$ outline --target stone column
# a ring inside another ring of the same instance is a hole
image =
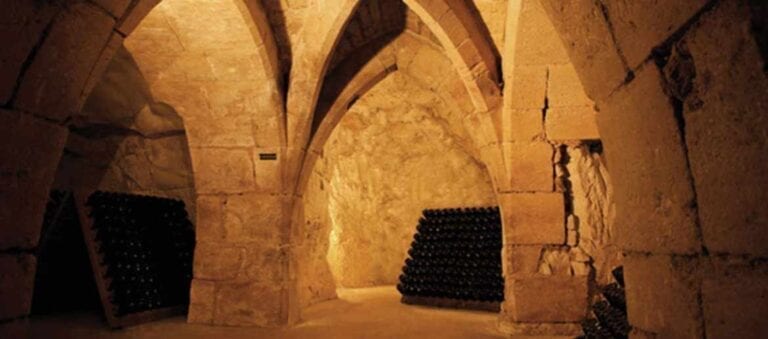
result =
[[[0,336],[23,337],[26,329],[24,317],[28,315],[31,309],[36,265],[35,251],[39,241],[43,218],[49,193],[67,136],[68,130],[60,125],[23,113],[0,109],[0,190]]]

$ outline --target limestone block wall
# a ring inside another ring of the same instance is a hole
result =
[[[9,1],[5,4],[0,19],[1,24],[0,43],[4,46],[0,53],[0,139],[0,231],[0,259],[3,265],[0,276],[0,334],[9,337],[26,337],[26,316],[30,310],[35,269],[35,249],[38,244],[45,205],[68,134],[67,118],[79,110],[122,40],[122,35],[133,28],[132,18],[140,16],[142,5],[128,9],[129,2],[122,1],[105,1],[103,10],[89,2],[68,3],[66,7],[54,2]]]
[[[586,316],[593,289],[597,281],[605,280],[611,269],[621,262],[619,252],[612,244],[612,195],[610,179],[602,153],[593,102],[587,97],[574,68],[544,9],[537,0],[509,2],[503,65],[505,80],[502,114],[502,143],[508,186],[500,188],[500,198],[504,220],[505,244],[504,254],[506,283],[505,300],[499,326],[504,332],[530,334],[558,333],[575,334],[580,332],[578,322]]]
[[[627,2],[593,1],[560,2],[547,0],[542,3],[561,37],[587,93],[597,103],[598,123],[615,189],[616,219],[615,241],[625,254],[625,270],[629,320],[635,329],[634,337],[719,338],[739,337],[755,338],[764,336],[768,329],[764,321],[767,278],[765,262],[765,190],[765,176],[755,172],[765,167],[766,134],[766,121],[763,117],[768,80],[765,71],[765,5],[757,2],[735,1],[685,2],[662,1],[650,6]]]
[[[490,179],[481,164],[467,153],[439,119],[439,114],[431,111],[447,109],[438,97],[416,85],[401,73],[397,72],[389,76],[358,100],[343,117],[324,147],[322,160],[314,173],[318,178],[309,179],[323,187],[327,200],[318,200],[326,206],[305,206],[305,218],[312,220],[328,222],[331,224],[312,226],[331,240],[322,259],[327,261],[338,287],[363,287],[396,284],[422,209],[427,208],[445,208],[453,206],[482,206],[496,204]],[[322,214],[328,215],[323,221]]]
[[[249,16],[248,7],[231,0],[204,1],[182,0],[164,0],[148,14],[125,43],[145,77],[156,100],[172,106],[184,120],[194,174],[197,199],[197,243],[189,318],[189,322],[223,325],[275,325],[287,322],[287,255],[284,247],[290,218],[290,198],[284,186],[283,171],[284,143],[282,98],[277,81],[279,71],[274,44],[261,37],[258,22]]]
[[[598,0],[479,1],[405,0],[429,30],[447,58],[435,58],[432,47],[394,44],[398,68],[409,74],[423,74],[423,83],[451,98],[462,113],[460,122],[492,176],[505,215],[507,298],[502,323],[572,322],[587,296],[583,269],[590,264],[598,280],[613,258],[612,242],[625,254],[629,315],[637,336],[702,337],[759,337],[765,330],[765,184],[766,76],[765,5],[759,1],[657,1],[653,3]],[[285,257],[293,196],[302,157],[315,155],[308,149],[312,119],[328,60],[357,0],[264,1],[267,20],[256,20],[257,2],[166,0],[146,18],[159,0],[95,0],[70,2],[9,1],[0,15],[0,198],[0,284],[21,292],[1,295],[0,331],[18,330],[28,310],[37,240],[46,198],[69,134],[70,118],[81,109],[123,40],[135,57],[156,101],[167,103],[184,119],[198,198],[198,241],[191,321],[227,325],[263,325],[286,323],[294,277]],[[544,291],[560,304],[577,305],[557,314],[526,297]],[[449,68],[458,74],[457,81],[442,81]],[[278,161],[261,160],[261,153],[276,153]],[[532,267],[527,276],[509,274]],[[509,6],[500,26],[501,6]],[[571,266],[565,265],[565,245]],[[576,248],[587,256],[572,255]]]
[[[88,193],[94,190],[103,190],[160,196],[184,200],[192,221],[195,216],[195,202],[194,180],[183,121],[171,106],[161,102],[155,102],[144,78],[130,53],[122,47],[116,54],[85,104],[82,112],[75,116],[63,155],[58,167],[54,188]]]

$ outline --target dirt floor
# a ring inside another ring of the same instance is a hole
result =
[[[493,313],[450,310],[404,305],[399,302],[400,296],[394,287],[378,287],[374,288],[338,290],[339,299],[323,302],[312,306],[305,311],[301,323],[293,327],[276,329],[216,327],[188,324],[183,317],[171,318],[152,323],[114,331],[108,329],[99,315],[73,315],[33,318],[30,327],[31,338],[37,339],[62,338],[192,338],[311,338],[315,339],[330,338],[508,338],[496,330],[497,314]]]

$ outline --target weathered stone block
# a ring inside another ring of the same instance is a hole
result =
[[[500,195],[499,199],[503,215],[504,234],[507,245],[518,244],[563,244],[565,240],[565,211],[564,198],[561,193],[511,193]]]
[[[569,63],[564,65],[553,65],[549,66],[549,77],[547,91],[548,106],[552,108],[557,107],[580,106],[592,106],[593,103],[586,94],[577,73],[572,64]]]
[[[193,279],[190,289],[190,300],[189,311],[187,317],[187,321],[190,323],[198,323],[209,324],[213,322],[213,317],[216,298],[216,285],[214,282],[197,279]]]
[[[284,154],[279,148],[256,148],[253,155],[256,180],[257,191],[263,193],[277,194],[283,192],[284,186],[283,170],[285,163],[283,158]],[[273,154],[278,158],[272,161],[268,157]],[[266,158],[262,159],[263,154]]]
[[[564,107],[548,109],[545,124],[547,140],[596,140],[601,138],[597,126],[596,113],[593,107],[589,106],[576,106],[572,107]]]
[[[50,189],[68,133],[67,129],[21,113],[0,110],[0,160],[0,193],[0,248],[31,248],[36,246],[39,239],[43,216]]]
[[[31,305],[34,285],[34,279],[36,267],[36,260],[34,256],[30,255],[0,255],[0,319],[8,319],[28,315],[31,309]]]
[[[547,95],[548,74],[546,66],[518,66],[513,69],[512,82],[511,87],[505,91],[506,99],[509,102],[505,105],[505,109],[534,109],[543,110],[545,103],[545,99]]]
[[[605,20],[601,9],[597,2],[590,0],[563,1],[559,0],[542,0],[541,2],[559,35],[581,80],[583,86],[588,96],[594,100],[599,100],[605,98],[625,80],[628,69],[622,61],[611,35],[608,24]]]
[[[185,119],[184,123],[187,133],[190,147],[246,147],[253,146],[254,142],[252,122],[251,118],[246,114],[238,114],[219,118],[203,117],[192,117]]]
[[[717,263],[714,271],[707,275],[702,282],[702,300],[706,331],[707,338],[764,338],[768,332],[768,324],[765,320],[765,316],[768,312],[768,266],[764,263],[751,264],[744,262],[731,262]]]
[[[768,105],[768,80],[763,72],[764,60],[754,40],[748,5],[739,1],[722,3],[714,10],[702,16],[701,23],[685,39],[695,67],[692,89],[685,101],[686,138],[691,169],[696,185],[698,211],[705,245],[711,252],[768,256],[768,231],[768,208],[766,208],[768,180],[765,171],[768,155],[768,122],[765,118],[765,109]]]
[[[631,325],[656,333],[663,337],[678,338],[698,338],[702,337],[701,318],[701,311],[698,304],[698,294],[700,282],[699,268],[695,259],[665,255],[627,255],[624,260],[624,270],[626,285],[626,298],[628,302],[628,319]]]
[[[521,1],[520,10],[518,21],[518,28],[516,34],[516,46],[514,46],[514,54],[515,64],[520,65],[538,65],[561,64],[569,62],[568,56],[561,40],[556,30],[539,1]]]
[[[196,279],[213,280],[217,281],[234,279],[238,275],[244,259],[245,249],[233,246],[231,243],[209,242],[198,242],[195,249],[194,262],[194,275]]]
[[[239,193],[251,191],[255,189],[254,169],[253,168],[252,155],[249,149],[233,148],[190,148],[197,192],[202,194],[207,193]]]
[[[683,144],[673,108],[668,98],[662,91],[659,71],[654,67],[645,67],[629,85],[619,90],[606,102],[599,104],[598,121],[606,155],[610,162],[611,179],[615,189],[616,217],[616,243],[628,250],[671,253],[690,253],[699,251],[700,242],[696,236],[694,197]]]
[[[254,138],[255,146],[263,148],[278,147],[281,145],[284,136],[282,124],[283,115],[280,108],[282,104],[279,98],[275,95],[271,100],[263,99],[258,102],[261,107],[258,111],[259,112],[254,118],[252,122],[253,130],[252,134]]]
[[[56,18],[48,35],[21,81],[15,105],[24,110],[58,120],[62,120],[78,111],[83,101],[81,95],[92,71],[110,38],[115,20],[101,10],[85,2],[72,4]]]
[[[271,284],[247,283],[224,283],[219,286],[215,313],[214,323],[218,325],[243,326],[275,326],[283,324],[287,319],[287,292],[282,286]]]
[[[0,14],[0,22],[3,28],[0,32],[0,45],[5,46],[0,52],[0,105],[7,103],[11,98],[23,65],[33,48],[43,37],[43,32],[46,26],[58,11],[56,6],[40,4],[28,1],[5,1],[4,9]]]
[[[421,44],[411,62],[402,68],[406,73],[417,75],[416,79],[430,88],[436,88],[450,76],[456,74],[450,60],[439,50],[429,45]]]
[[[223,241],[226,235],[224,226],[225,222],[225,211],[226,197],[215,195],[198,195],[196,200],[197,216],[195,226],[196,236],[198,240],[207,241]]]
[[[549,192],[553,190],[553,184],[554,171],[552,162],[554,153],[552,146],[544,142],[519,142],[514,143],[504,143],[504,147],[507,164],[507,170],[509,177],[511,190],[519,192],[528,192],[532,191]]]
[[[227,196],[225,211],[225,236],[228,241],[258,241],[269,246],[277,246],[282,243],[287,236],[288,226],[289,198],[278,195],[260,194],[242,194]]]
[[[588,288],[587,277],[561,276],[532,276],[508,281],[512,287],[508,290],[512,293],[505,296],[512,301],[506,304],[512,307],[508,311],[511,316],[512,321],[527,323],[552,323],[575,322],[581,321],[586,317],[587,311]]]
[[[651,3],[642,3],[635,1],[601,1],[607,10],[617,42],[631,68],[637,67],[651,54],[651,50],[665,40],[689,19],[708,1],[704,0],[684,1],[662,0]]]
[[[169,80],[165,81],[156,81],[152,87],[152,91],[155,101],[166,103],[174,108],[178,115],[186,119],[197,117],[213,119],[214,115],[212,108],[213,105],[208,102],[202,82],[198,81],[182,81]],[[144,73],[146,68],[141,62],[141,58],[137,62]]]
[[[544,132],[543,117],[543,113],[542,109],[527,109],[523,110],[511,109],[504,112],[504,118],[503,127],[505,130],[505,140],[516,142],[532,142],[536,140],[541,140]]]
[[[506,260],[505,274],[508,278],[511,277],[535,274],[538,270],[539,262],[542,256],[543,246],[539,245],[507,245],[505,248],[504,256]]]
[[[86,80],[80,96],[79,103],[80,105],[75,113],[81,113],[88,99],[91,95],[95,87],[105,76],[105,72],[115,57],[117,52],[122,46],[124,41],[124,37],[116,33],[112,33],[107,43],[104,47],[90,72]]]
[[[262,282],[266,284],[274,284],[279,285],[287,279],[288,261],[288,257],[286,252],[278,247],[273,247],[260,244],[247,248],[245,258],[245,275],[248,280],[254,282]]]
[[[239,49],[235,50],[222,50],[206,56],[207,61],[216,78],[220,81],[264,81],[266,75],[260,64],[257,64],[260,56],[245,49]]]

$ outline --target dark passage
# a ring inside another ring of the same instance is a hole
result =
[[[100,312],[99,299],[74,202],[71,192],[61,191],[52,191],[46,209],[37,256],[37,267],[32,308],[32,315],[45,315],[78,312]]]

